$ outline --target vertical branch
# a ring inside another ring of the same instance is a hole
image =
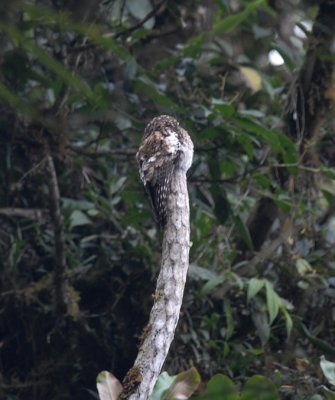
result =
[[[186,173],[192,164],[193,154],[193,143],[187,132],[179,125],[178,121],[168,115],[162,115],[153,119],[146,127],[143,140],[136,157],[139,163],[140,175],[142,180],[150,195],[155,213],[164,230],[161,268],[156,287],[153,306],[151,311],[148,325],[144,329],[142,335],[142,342],[134,365],[128,372],[124,380],[124,389],[119,399],[147,400],[151,394],[169,350],[175,331],[179,317],[189,262],[190,236],[189,203]]]
[[[67,271],[65,252],[65,242],[63,224],[63,217],[60,208],[60,195],[57,176],[53,159],[49,153],[46,158],[46,163],[49,176],[50,213],[53,222],[54,234],[54,239],[55,243],[54,248],[54,299],[55,312],[57,315],[62,314],[66,311],[67,299],[67,292],[66,269]]]
[[[154,304],[150,314],[149,322],[143,332],[143,340],[133,367],[128,372],[124,380],[124,390],[121,399],[140,400],[148,400],[158,377],[172,342],[179,317],[189,262],[190,237],[189,214],[189,201],[187,187],[186,172],[181,170],[174,175],[171,184],[171,192],[168,203],[169,216],[163,237],[161,270],[158,279],[154,299]]]

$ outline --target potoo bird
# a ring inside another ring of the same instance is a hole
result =
[[[192,164],[193,154],[193,143],[187,131],[181,127],[176,119],[167,115],[162,115],[153,119],[145,128],[143,139],[136,156],[139,167],[140,177],[150,197],[155,216],[161,228],[165,227],[168,215],[168,200],[171,190],[171,182],[174,175],[179,172],[186,173]]]

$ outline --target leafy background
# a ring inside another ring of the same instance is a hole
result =
[[[139,180],[135,156],[145,126],[153,116],[166,113],[178,118],[191,135],[195,144],[195,159],[189,175],[192,241],[189,276],[179,326],[164,368],[172,375],[195,365],[205,382],[220,371],[242,386],[253,373],[269,376],[285,399],[328,398],[316,393],[323,381],[318,358],[335,359],[334,188],[334,85],[331,76],[334,55],[323,36],[318,44],[319,53],[313,53],[313,22],[322,11],[331,21],[332,1],[234,0],[190,1],[109,0],[75,1],[17,0],[0,5],[0,218],[1,302],[0,325],[0,397],[7,399],[94,399],[96,374],[106,368],[122,379],[134,360],[140,335],[147,321],[160,260],[160,233],[153,220],[149,203]],[[292,91],[300,72],[308,69],[311,55],[322,61],[310,92]]]

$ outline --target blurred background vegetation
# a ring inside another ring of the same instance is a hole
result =
[[[147,321],[160,262],[161,235],[153,219],[148,200],[141,185],[134,157],[146,123],[153,117],[163,113],[174,115],[191,134],[195,145],[195,159],[189,175],[192,242],[189,274],[179,326],[164,369],[174,374],[195,365],[204,381],[220,371],[242,385],[253,373],[269,376],[285,399],[324,399],[317,391],[323,381],[319,365],[320,355],[335,361],[335,183],[334,104],[335,100],[334,57],[335,4],[333,0],[179,0],[15,0],[0,4],[0,352],[0,397],[7,400],[26,399],[94,399],[96,374],[106,368],[121,380],[133,363],[141,331]]]

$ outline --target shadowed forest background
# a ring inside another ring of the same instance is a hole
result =
[[[0,399],[95,399],[95,376],[106,368],[121,380],[135,360],[141,332],[147,322],[160,261],[161,234],[155,223],[146,194],[139,179],[135,156],[145,126],[155,115],[168,114],[175,116],[191,135],[195,145],[195,159],[189,174],[192,243],[189,273],[179,325],[164,369],[174,375],[195,365],[205,384],[214,374],[223,373],[240,386],[253,374],[264,375],[273,383],[283,399],[334,399],[335,395],[320,369],[320,356],[335,362],[335,72],[335,2],[331,0],[184,0],[180,1],[164,0],[15,0],[0,3]]]

